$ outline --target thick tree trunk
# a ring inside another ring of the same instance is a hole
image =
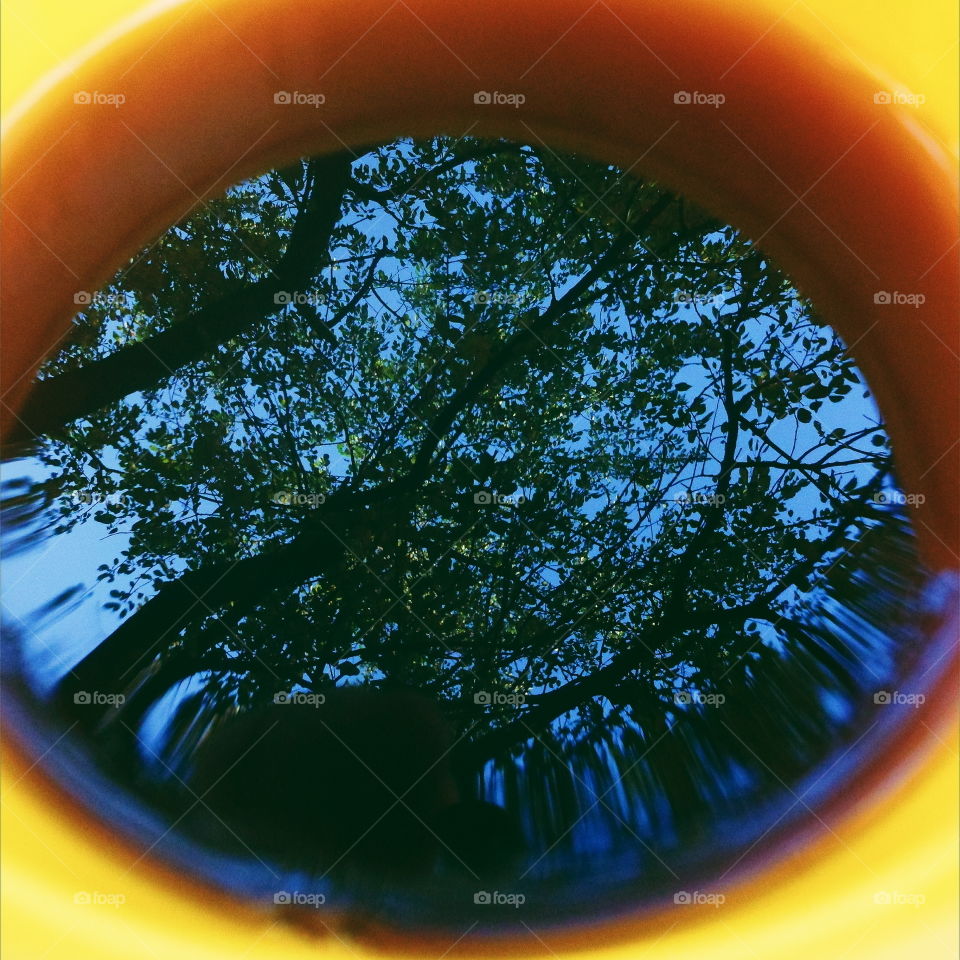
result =
[[[182,630],[230,606],[231,612],[248,608],[275,589],[293,589],[317,574],[336,568],[343,560],[348,532],[369,500],[367,492],[351,496],[350,503],[335,495],[328,500],[308,530],[286,544],[268,552],[239,560],[208,563],[163,585],[154,597],[144,604],[66,674],[55,691],[55,703],[89,729],[94,729],[111,708],[83,702],[77,710],[75,693],[121,694],[164,650],[164,644],[175,644]],[[381,487],[376,493],[380,507],[390,494]]]
[[[343,199],[351,181],[351,155],[343,153],[310,161],[312,183],[308,199],[296,222],[283,257],[270,275],[254,283],[243,284],[217,302],[147,340],[126,346],[99,360],[36,384],[19,416],[19,427],[10,438],[11,443],[27,442],[85,416],[136,391],[150,389],[185,366],[201,359],[222,343],[250,329],[279,308],[274,295],[308,284],[327,260],[331,235],[340,217]]]

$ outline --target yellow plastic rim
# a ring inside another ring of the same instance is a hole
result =
[[[242,0],[74,5],[7,2],[4,105],[2,297],[4,424],[9,424],[37,365],[69,321],[76,291],[97,289],[134,252],[194,205],[242,178],[299,155],[412,134],[499,135],[586,152],[657,177],[719,213],[765,246],[852,346],[886,416],[905,489],[927,496],[916,518],[927,561],[943,570],[958,565],[958,342],[955,9],[937,0],[919,17],[899,6],[807,0],[773,5],[753,0],[738,6],[682,0],[538,0],[516,8],[493,0],[355,0],[351,3]],[[497,943],[402,938],[383,931],[360,947],[333,926],[321,946],[262,911],[217,896],[130,848],[58,793],[7,733],[4,754],[4,937],[12,957],[239,957],[358,956],[375,949],[435,958],[464,951],[505,956],[550,950],[584,956],[741,958],[956,956],[957,812],[956,706],[943,691],[868,794],[829,813],[821,834],[730,889],[723,909],[679,909],[624,918],[589,930],[543,933]],[[479,91],[524,94],[523,108],[474,102]],[[323,94],[322,108],[296,102],[296,93]],[[923,293],[921,309],[894,297]]]

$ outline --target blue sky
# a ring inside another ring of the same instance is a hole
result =
[[[97,566],[110,563],[124,551],[129,538],[123,533],[105,537],[106,527],[89,519],[67,533],[51,537],[38,537],[33,548],[17,555],[6,555],[0,565],[3,580],[5,616],[23,633],[27,662],[34,674],[33,679],[42,689],[57,678],[65,666],[79,659],[120,623],[118,615],[103,608],[110,591],[119,585],[96,581]],[[872,399],[862,397],[862,391],[853,390],[840,404],[825,404],[818,415],[826,430],[839,425],[849,428],[879,418]],[[32,460],[6,462],[0,469],[3,480],[25,477],[38,482],[46,478],[44,468]],[[797,439],[797,424],[788,419],[775,424],[770,436],[786,449],[792,449]],[[396,223],[384,212],[363,224],[363,230],[375,239],[391,233]],[[705,371],[689,365],[678,378],[690,383],[689,396],[694,396],[708,383]],[[77,599],[53,615],[40,615],[51,600],[80,585],[83,591]],[[348,459],[330,447],[330,473],[345,476],[349,467]],[[815,505],[816,493],[811,487],[797,496],[794,505],[801,514]],[[693,305],[681,305],[679,318],[695,315]],[[800,427],[800,436],[812,433],[812,428]],[[396,295],[391,306],[404,307]],[[715,437],[713,453],[721,439]],[[862,478],[868,468],[858,468]]]

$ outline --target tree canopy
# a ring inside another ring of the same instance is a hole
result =
[[[740,234],[653,182],[537,144],[440,139],[390,143],[357,156],[310,158],[244,183],[195,211],[131,260],[104,291],[82,294],[71,334],[43,367],[18,436],[49,477],[18,502],[38,503],[59,533],[94,522],[124,546],[98,572],[117,624],[59,683],[58,699],[135,780],[145,763],[137,736],[153,710],[167,716],[159,756],[177,770],[217,718],[291,691],[318,692],[342,684],[398,685],[426,691],[442,704],[457,733],[457,769],[481,793],[520,809],[539,872],[582,850],[625,849],[648,865],[790,785],[852,734],[871,692],[889,676],[902,638],[875,626],[893,619],[913,554],[903,514],[882,501],[894,482],[885,434],[849,353],[764,253]],[[74,709],[76,690],[123,692],[121,709]],[[903,564],[881,584],[870,565],[878,550]]]

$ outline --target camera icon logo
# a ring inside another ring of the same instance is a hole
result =
[[[275,104],[288,104],[292,103],[292,94],[287,91],[279,91],[274,93],[273,99]]]
[[[86,105],[92,103],[92,95],[87,91],[76,91],[73,96],[73,102],[76,104]]]
[[[75,305],[84,306],[91,305],[93,297],[91,293],[87,291],[76,291],[73,298]]]
[[[674,703],[677,705],[690,705],[693,701],[693,695],[688,691],[676,691],[674,695]]]
[[[474,703],[478,705],[490,705],[492,702],[492,695],[490,692],[482,691],[474,694]]]
[[[474,94],[474,103],[480,105],[488,105],[492,103],[492,94],[486,91],[479,91]]]
[[[290,305],[293,301],[293,296],[290,292],[284,291],[279,291],[274,294],[274,301],[275,305]]]
[[[674,903],[680,905],[692,903],[692,897],[690,893],[686,891],[679,891],[674,894]]]
[[[291,695],[287,692],[276,692],[273,697],[273,704],[288,704],[291,699]]]
[[[673,99],[675,104],[690,104],[692,101],[692,95],[687,91],[676,91]]]
[[[290,904],[292,900],[290,893],[286,891],[278,891],[274,893],[273,900],[274,904],[281,905]]]
[[[479,891],[474,893],[473,898],[474,904],[483,905],[487,905],[491,904],[492,900],[491,894],[487,891]]]
[[[892,294],[886,291],[877,291],[874,295],[874,304],[886,305],[892,303]]]
[[[873,700],[876,705],[887,705],[891,704],[893,699],[891,693],[887,691],[879,691],[874,694]]]
[[[892,94],[888,91],[877,91],[873,97],[873,102],[876,104],[888,104],[892,103]]]
[[[81,705],[88,705],[92,703],[92,695],[86,691],[79,691],[74,693],[73,700],[74,704]]]
[[[76,891],[73,897],[73,901],[75,905],[89,905],[92,901],[91,895],[89,891]]]
[[[493,495],[488,491],[484,491],[475,492],[474,497],[474,503],[476,504],[485,505],[493,503]]]
[[[287,491],[278,491],[272,495],[272,501],[278,504],[285,505],[290,505],[293,501],[293,496],[291,492]]]

